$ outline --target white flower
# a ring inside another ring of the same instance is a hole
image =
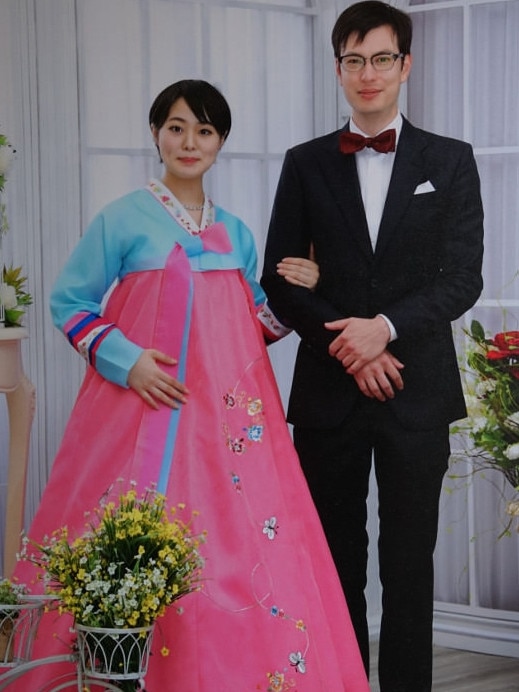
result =
[[[469,418],[476,418],[484,414],[484,407],[482,401],[476,396],[469,394],[465,394],[465,402]]]
[[[13,159],[13,148],[9,145],[0,145],[0,175],[5,176],[7,173]]]
[[[16,293],[15,287],[6,284],[0,283],[0,301],[6,309],[12,309],[16,308],[18,303]]]
[[[492,379],[485,379],[478,382],[475,389],[477,396],[482,397],[491,392],[495,389],[496,385],[496,381]]]
[[[519,412],[515,412],[509,415],[508,415],[505,421],[505,425],[506,425],[511,428],[515,428],[519,427]]]
[[[278,530],[277,521],[276,517],[272,516],[270,519],[266,519],[264,522],[263,534],[267,535],[270,540],[274,540]]]
[[[478,432],[484,429],[488,423],[487,419],[483,416],[478,416],[471,419],[471,423],[472,431],[474,432]]]
[[[519,443],[515,443],[510,445],[504,450],[503,454],[510,460],[514,460],[519,459]]]
[[[298,672],[302,673],[306,673],[306,662],[301,651],[290,653],[289,658],[291,665],[295,667]]]

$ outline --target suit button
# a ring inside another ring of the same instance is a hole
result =
[[[370,282],[370,284],[371,288],[376,289],[378,286],[378,281],[376,278],[372,278]]]

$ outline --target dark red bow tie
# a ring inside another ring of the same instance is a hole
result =
[[[395,151],[396,137],[396,129],[391,129],[382,132],[375,137],[365,137],[359,134],[352,132],[343,132],[340,136],[340,151],[345,154],[351,154],[368,147],[372,148],[376,151],[382,153],[386,153]]]

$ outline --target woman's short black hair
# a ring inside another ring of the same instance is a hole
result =
[[[186,79],[172,84],[164,89],[155,99],[150,109],[149,116],[150,125],[158,130],[162,127],[168,116],[171,108],[178,99],[183,98],[198,120],[202,123],[212,124],[222,139],[226,140],[231,128],[231,113],[227,101],[218,89],[204,80]]]
[[[396,37],[399,51],[405,55],[411,53],[412,31],[412,20],[408,14],[380,0],[365,0],[350,6],[344,10],[338,18],[332,31],[331,39],[335,57],[339,58],[340,54],[350,35],[354,34],[358,37],[359,43],[363,41],[368,32],[381,26],[390,26]]]

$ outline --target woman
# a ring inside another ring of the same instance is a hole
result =
[[[162,619],[146,681],[147,692],[238,692],[296,690],[300,692],[363,692],[368,689],[348,613],[328,549],[290,438],[264,343],[287,332],[270,312],[256,278],[256,256],[252,235],[240,220],[213,204],[204,191],[203,180],[230,131],[231,117],[226,101],[215,88],[203,81],[185,80],[165,88],[150,109],[150,130],[164,166],[163,178],[106,206],[91,224],[55,284],[50,302],[55,323],[90,364],[29,536],[38,540],[66,523],[70,534],[84,531],[84,512],[94,507],[118,477],[135,482],[140,490],[155,484],[173,506],[181,502],[199,513],[194,530],[207,531],[202,589],[182,599],[182,616],[172,607]],[[316,282],[311,263],[292,258],[281,265],[280,273],[306,291]],[[41,638],[37,655],[47,655],[71,641],[66,626],[47,615],[46,631],[55,636]],[[17,576],[27,583],[31,571],[21,563]],[[115,279],[117,283],[102,313],[102,300]],[[159,654],[164,645],[172,651],[167,658]]]

